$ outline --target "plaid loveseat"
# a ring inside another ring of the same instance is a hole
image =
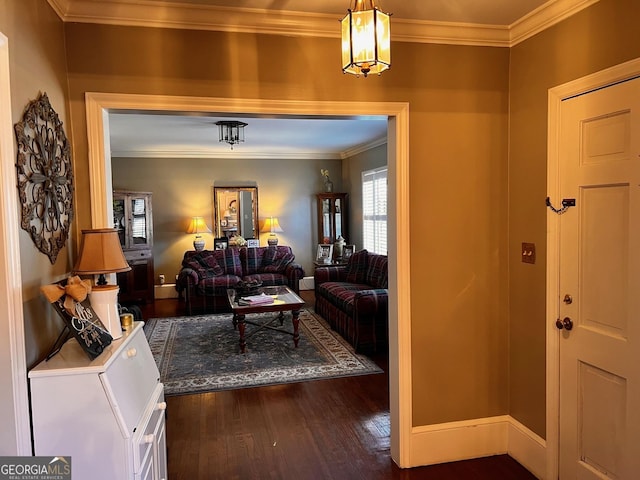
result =
[[[387,256],[370,253],[365,249],[353,254],[347,265],[317,266],[314,273],[315,293],[315,309],[329,324],[336,331],[359,351],[385,351],[388,346],[388,267]]]
[[[235,287],[241,280],[247,282],[258,280],[265,286],[287,285],[298,294],[299,290],[299,280],[305,276],[301,266],[294,262],[294,255],[290,246],[277,246],[275,247],[234,247],[218,250],[189,251],[185,252],[176,284],[176,288],[181,296],[184,296],[187,315],[191,315],[195,309],[203,311],[222,312],[230,311],[227,296],[227,289]]]

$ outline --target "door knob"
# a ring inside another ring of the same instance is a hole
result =
[[[556,323],[556,327],[560,330],[565,329],[568,331],[572,330],[573,326],[573,322],[572,321],[569,317],[565,317],[563,320],[557,319]]]
[[[572,304],[573,302],[572,296],[568,294],[567,293],[564,297],[563,302],[566,304]]]

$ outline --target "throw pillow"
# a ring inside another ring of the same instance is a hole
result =
[[[213,255],[212,255],[205,257],[204,260],[208,268],[212,272],[214,276],[219,276],[223,274],[224,272],[222,268],[218,263]]]
[[[277,250],[278,249],[269,247],[264,250],[262,261],[262,266],[264,267],[272,264],[276,258],[277,254]]]
[[[268,272],[267,267],[270,267],[276,259],[278,253],[277,248],[269,247],[264,249],[264,250],[259,271],[262,272]]]
[[[200,277],[204,271],[204,269],[201,264],[196,261],[192,260],[188,259],[190,260],[184,260],[181,265],[185,268],[189,268],[197,272]]]
[[[295,257],[293,253],[286,253],[281,257],[276,259],[270,264],[262,268],[265,273],[282,273],[290,263],[294,261]]]
[[[368,266],[368,251],[364,249],[353,254],[349,259],[346,269],[346,281],[350,283],[365,283]]]
[[[223,270],[217,262],[213,255],[209,254],[195,254],[183,262],[183,266],[191,268],[197,272],[201,278],[208,276],[207,273],[212,274],[215,276],[219,276],[223,274]]]

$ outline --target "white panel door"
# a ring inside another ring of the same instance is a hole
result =
[[[563,214],[560,221],[560,318],[557,324],[560,337],[560,479],[640,479],[640,140],[640,79],[635,79],[564,101],[561,111],[560,176],[562,198],[575,198],[576,205]]]

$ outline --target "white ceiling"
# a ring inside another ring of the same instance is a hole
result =
[[[231,150],[228,144],[218,143],[218,132],[215,124],[221,117],[196,114],[183,116],[135,113],[111,113],[110,117],[111,155],[123,157],[193,157],[296,158],[342,158],[384,143],[386,138],[386,119],[286,119],[234,117],[249,124],[245,130],[246,141]],[[339,35],[338,19],[354,6],[354,0],[234,0],[233,5],[227,0],[118,0],[117,9],[111,0],[47,0],[64,21],[243,31],[296,34],[325,35]],[[403,41],[476,44],[509,46],[599,0],[378,0],[374,3],[383,11],[392,13],[392,38],[396,30]]]
[[[111,152],[113,157],[184,158],[247,158],[340,159],[386,142],[387,118],[381,117],[320,119],[316,118],[261,118],[241,116],[225,117],[218,116],[111,113],[109,117]],[[248,124],[245,128],[245,142],[235,145],[232,150],[229,144],[219,141],[219,133],[216,123],[220,120],[239,120]]]

